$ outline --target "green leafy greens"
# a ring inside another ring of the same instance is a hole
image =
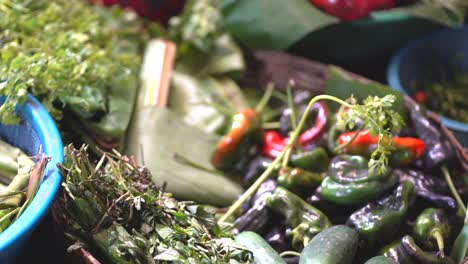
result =
[[[116,152],[104,153],[100,161],[95,165],[89,160],[86,147],[82,147],[78,150],[69,145],[65,150],[65,161],[59,167],[64,177],[63,192],[59,199],[61,210],[60,220],[64,222],[65,231],[75,244],[68,249],[75,250],[83,246],[90,250],[96,250],[115,263],[251,263],[252,257],[250,253],[232,239],[228,228],[217,225],[214,216],[214,210],[209,207],[198,205],[193,202],[180,202],[174,199],[171,194],[164,192],[152,183],[150,172],[145,168],[137,166],[134,161]]]
[[[38,98],[57,120],[61,118],[64,107],[68,107],[82,118],[89,118],[108,111],[108,93],[113,79],[118,76],[123,82],[134,79],[141,64],[141,57],[138,51],[141,40],[148,35],[141,31],[142,22],[133,15],[117,9],[108,10],[101,7],[91,6],[83,1],[49,0],[0,0],[0,95],[6,96],[6,101],[0,108],[0,121],[9,124],[19,122],[18,118],[14,113],[14,106],[26,101],[28,91]]]

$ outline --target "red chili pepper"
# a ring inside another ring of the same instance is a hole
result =
[[[320,8],[324,10],[328,13],[333,15],[343,20],[350,21],[358,19],[364,17],[368,16],[371,11],[381,9],[385,9],[392,8],[395,4],[397,0],[310,0],[311,3]]]
[[[420,104],[424,104],[425,103],[427,99],[427,95],[425,91],[419,91],[415,93],[414,93],[412,97],[416,102]]]
[[[354,138],[354,140],[345,148],[345,152],[351,154],[362,155],[367,156],[371,154],[370,152],[375,146],[379,140],[379,136],[372,136],[368,130],[362,130],[357,136],[355,131],[350,132],[346,132],[342,134],[338,137],[338,142],[340,145],[348,142]],[[401,161],[401,163],[407,164],[419,158],[423,154],[425,147],[425,142],[417,138],[407,137],[392,137],[392,141],[397,150],[410,151],[413,155],[407,157],[411,159],[409,160]]]
[[[313,110],[317,110],[317,115],[315,123],[313,127],[303,132],[299,137],[299,143],[304,146],[312,142],[320,137],[325,129],[327,118],[328,109],[324,103],[320,102],[313,105]],[[263,155],[273,158],[276,158],[281,152],[285,148],[289,141],[289,137],[282,137],[278,132],[274,131],[269,131],[265,133],[264,138],[262,150]]]
[[[253,143],[261,141],[262,130],[261,113],[257,112],[252,109],[244,109],[244,110],[234,115],[230,131],[219,141],[211,159],[213,166],[218,169],[228,170],[235,166],[237,161],[241,158],[245,156],[245,152],[250,148]]]

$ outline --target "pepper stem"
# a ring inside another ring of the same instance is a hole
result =
[[[432,236],[436,239],[439,251],[439,253],[440,257],[444,258],[444,243],[443,236],[440,229],[438,228],[437,228],[432,231]]]
[[[327,100],[334,101],[338,103],[351,108],[352,105],[340,99],[333,96],[327,95],[318,95],[312,99],[309,103],[302,116],[288,143],[284,149],[280,153],[270,165],[259,177],[241,196],[228,210],[218,221],[219,224],[224,223],[230,216],[234,214],[247,199],[255,193],[260,186],[270,175],[281,161],[283,158],[287,150],[293,146],[298,138],[302,129],[307,119],[308,115],[312,109],[315,103],[321,100]]]
[[[296,256],[300,257],[302,255],[298,252],[294,251],[284,251],[280,253],[279,256],[283,258],[283,257],[288,256]]]
[[[261,113],[264,109],[268,103],[272,95],[274,90],[274,86],[273,83],[269,82],[266,88],[266,90],[263,96],[255,108],[255,111]]]
[[[443,165],[441,169],[450,190],[457,203],[458,207],[459,207],[458,212],[461,216],[464,216],[466,214],[467,210],[465,206],[463,201],[459,195],[455,187],[447,167],[446,165]]]
[[[287,96],[288,106],[291,110],[291,114],[290,117],[293,130],[297,129],[297,121],[298,115],[296,107],[295,108],[294,103],[292,89],[295,85],[295,83],[292,79],[288,84],[287,91]],[[290,156],[292,152],[292,150],[290,150],[290,151],[286,153],[286,164],[289,160]],[[302,152],[302,147],[299,141],[296,145],[297,149],[301,152]],[[285,164],[284,160],[282,164]]]

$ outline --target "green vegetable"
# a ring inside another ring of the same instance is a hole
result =
[[[219,220],[220,224],[225,221],[237,211],[240,207],[250,196],[254,194],[259,187],[281,163],[287,164],[289,160],[288,157],[291,152],[291,148],[295,145],[309,114],[315,103],[324,100],[332,101],[338,103],[347,108],[350,115],[339,115],[337,123],[345,127],[352,127],[355,123],[355,119],[358,118],[363,121],[363,126],[371,131],[371,133],[377,133],[382,140],[379,140],[378,146],[376,150],[373,154],[369,162],[369,170],[384,173],[387,169],[389,149],[391,149],[391,135],[393,130],[398,131],[404,123],[400,115],[391,109],[396,99],[393,95],[388,95],[382,98],[376,97],[368,97],[362,105],[353,100],[349,103],[333,96],[327,95],[318,95],[311,99],[303,113],[301,119],[292,133],[290,139],[287,144],[271,164],[258,178],[249,188],[229,209]],[[376,116],[379,119],[375,120]]]
[[[309,243],[309,242],[313,237],[324,229],[330,227],[331,223],[327,217],[319,210],[310,205],[293,193],[281,187],[277,187],[275,191],[271,196],[267,197],[266,203],[269,208],[285,217],[286,226],[292,230],[286,234],[292,238],[292,244],[293,248],[300,250]]]
[[[110,147],[105,144],[100,144],[103,139],[114,138],[112,147],[117,147],[123,137],[129,122],[136,93],[138,72],[141,62],[140,45],[149,38],[149,30],[144,30],[142,21],[135,16],[130,16],[118,8],[110,9],[90,5],[82,1],[72,2],[64,0],[40,0],[34,1],[12,0],[3,0],[0,12],[0,37],[2,41],[0,49],[0,75],[2,80],[0,94],[8,97],[0,109],[0,120],[8,125],[19,121],[14,111],[15,105],[25,102],[28,91],[35,95],[57,120],[62,119],[63,111],[72,112],[65,119],[73,124],[73,129],[78,124],[90,134],[90,143],[97,144],[101,147]]]
[[[235,237],[236,242],[242,245],[252,252],[254,257],[255,263],[262,264],[277,264],[286,263],[272,247],[259,235],[255,233],[250,231],[246,231],[239,234]]]
[[[354,212],[347,220],[347,225],[356,228],[359,233],[361,239],[366,247],[371,247],[387,241],[393,237],[398,230],[398,226],[402,223],[409,208],[411,202],[414,197],[414,185],[410,182],[404,182],[390,195],[374,202],[369,203],[364,207]]]
[[[456,239],[453,246],[450,256],[458,262],[460,262],[465,258],[468,256],[468,213],[466,213],[463,227]]]
[[[277,180],[278,185],[291,191],[295,193],[303,194],[311,191],[314,187],[318,186],[322,182],[323,178],[320,174],[313,172],[306,171],[298,168],[293,168],[285,167],[280,169]]]
[[[450,226],[448,217],[443,209],[439,209],[431,208],[427,208],[417,217],[413,231],[414,237],[419,244],[423,246],[427,249],[432,250],[438,249],[441,256],[444,256],[444,241],[447,241],[450,237],[452,228]]]
[[[239,87],[232,81],[222,80],[207,76],[192,75],[179,72],[174,72],[172,76],[172,84],[169,99],[169,108],[177,114],[187,123],[191,125],[196,126],[208,132],[223,133],[227,126],[230,120],[230,116],[215,107],[215,105],[222,105],[233,112],[239,111],[244,108],[248,107],[246,102]],[[233,100],[237,105],[232,104]],[[229,93],[230,98],[226,93]]]
[[[353,263],[353,259],[357,249],[358,243],[358,233],[353,229],[342,225],[338,225],[326,229],[322,231],[312,239],[308,245],[304,249],[301,254],[299,264],[349,264]]]
[[[181,120],[170,110],[149,106],[139,108],[133,119],[127,142],[127,153],[134,156],[136,160],[145,164],[153,173],[153,180],[159,185],[167,183],[166,190],[173,193],[176,198],[183,200],[190,200],[224,207],[234,200],[242,191],[240,184],[215,170],[209,159],[219,138],[187,124]],[[209,169],[200,169],[177,160],[178,155]]]
[[[398,259],[399,263],[412,264],[456,264],[451,258],[447,257],[440,256],[429,252],[426,252],[419,247],[415,242],[412,237],[407,235],[407,236],[403,237],[400,244],[398,248]]]
[[[61,207],[57,216],[73,245],[68,249],[72,250],[81,247],[97,251],[96,256],[103,256],[113,263],[187,263],[191,261],[195,263],[252,263],[252,256],[246,249],[235,242],[228,227],[216,225],[214,209],[190,201],[180,202],[174,199],[170,193],[164,192],[151,181],[151,174],[148,169],[137,165],[135,161],[116,152],[104,153],[97,164],[90,161],[85,145],[78,150],[69,145],[65,149],[64,163],[58,166],[64,178],[63,188],[57,204]]]
[[[384,256],[376,256],[366,261],[364,264],[399,264],[392,259]]]
[[[328,176],[323,181],[321,185],[321,194],[325,199],[334,203],[347,205],[358,204],[373,201],[398,183],[398,176],[390,172],[383,173],[370,172],[368,168],[368,160],[362,156],[340,155],[334,157],[330,163]]]
[[[327,170],[329,161],[327,152],[324,148],[319,147],[310,151],[293,154],[289,160],[289,164],[291,167],[295,167],[314,172],[322,172]]]

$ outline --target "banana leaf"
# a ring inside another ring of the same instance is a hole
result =
[[[216,38],[213,47],[208,53],[201,51],[192,50],[192,52],[183,53],[179,52],[175,67],[176,71],[188,73],[195,75],[227,75],[233,77],[238,77],[245,71],[246,65],[241,50],[229,34],[223,34]]]
[[[396,99],[393,108],[398,111],[402,111],[404,107],[403,95],[399,92],[383,84],[362,79],[355,75],[351,76],[351,74],[346,72],[335,66],[330,66],[327,75],[324,93],[327,94],[332,95],[344,100],[352,96],[360,101],[368,97],[369,95],[382,97],[389,94],[395,95]],[[331,107],[336,110],[339,106],[334,103],[330,103]]]
[[[468,7],[465,0],[448,1],[444,0],[419,0],[416,4],[400,8],[374,12],[367,18],[352,22],[341,22],[336,18],[322,11],[306,0],[285,1],[281,0],[221,0],[221,5],[224,17],[224,25],[231,33],[245,45],[252,48],[283,50],[287,49],[308,35],[326,28],[332,30],[328,33],[340,36],[342,32],[338,30],[333,30],[333,26],[338,24],[353,27],[362,24],[373,24],[392,23],[392,20],[404,20],[416,17],[431,22],[449,26],[459,26],[463,24],[465,13]],[[363,32],[353,31],[355,35],[363,36]],[[404,32],[407,28],[403,29],[399,30]],[[409,30],[419,30],[415,28]],[[312,46],[314,42],[309,42]]]
[[[140,105],[136,111],[130,127],[127,140],[126,153],[135,157],[137,161],[149,168],[153,175],[153,180],[159,185],[166,184],[166,190],[180,200],[192,200],[202,203],[212,204],[218,206],[228,206],[243,191],[239,183],[233,179],[215,172],[210,162],[210,158],[220,137],[208,133],[196,127],[188,125],[170,110],[151,106],[144,106]],[[192,162],[209,169],[200,169],[177,160],[176,156],[184,157]]]
[[[109,91],[107,95],[107,107],[108,109],[106,113],[96,118],[88,119],[83,118],[76,115],[74,117],[78,119],[79,125],[75,124],[75,125],[80,126],[82,131],[75,131],[85,143],[89,144],[93,149],[97,146],[104,149],[115,148],[121,150],[123,147],[123,140],[132,115],[138,85],[137,74],[135,74],[128,78],[118,76],[111,82]],[[75,120],[67,120],[70,122],[75,122]]]
[[[259,48],[283,50],[289,47],[310,32],[317,30],[325,26],[339,22],[337,18],[324,13],[305,0],[286,1],[282,0],[220,0],[224,18],[224,24],[227,30],[231,32],[235,38],[239,39],[243,44],[251,48]]]
[[[186,123],[200,128],[211,133],[222,133],[231,120],[228,114],[217,108],[217,106],[221,106],[234,113],[239,110],[248,106],[239,87],[231,80],[226,78],[223,79],[206,76],[195,76],[174,71],[169,99],[169,108],[182,118]]]

